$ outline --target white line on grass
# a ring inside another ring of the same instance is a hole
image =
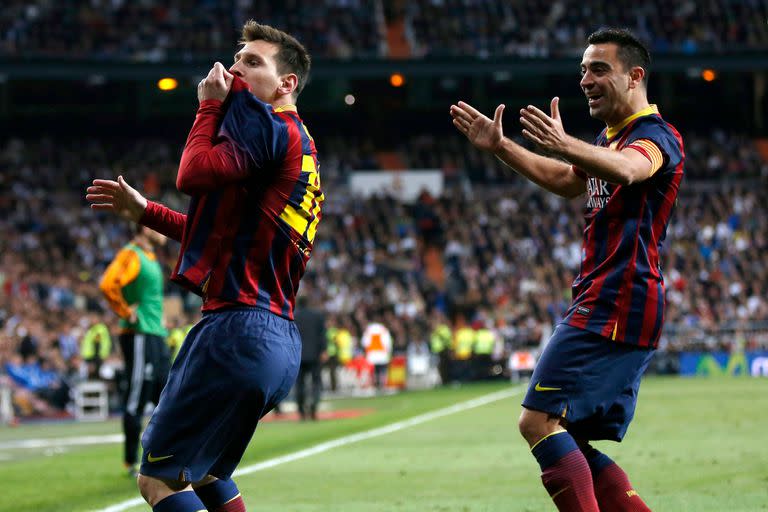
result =
[[[69,446],[122,443],[124,436],[121,434],[109,434],[111,435],[89,436],[83,436],[64,438],[38,439],[31,439],[0,442],[0,450],[5,449],[24,449],[47,448]]]
[[[446,416],[485,405],[520,394],[524,388],[520,386],[496,392],[430,412],[384,426],[353,434],[319,444],[309,448],[244,467],[235,471],[233,477],[242,476],[274,467],[286,463],[309,457],[339,447],[388,434]],[[94,512],[120,512],[145,503],[142,498],[135,498],[118,503]]]

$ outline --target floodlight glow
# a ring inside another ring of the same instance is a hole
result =
[[[173,78],[168,77],[160,79],[157,83],[157,87],[163,91],[168,91],[176,89],[178,85],[178,81]]]

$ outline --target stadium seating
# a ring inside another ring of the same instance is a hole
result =
[[[201,55],[216,56],[231,54],[230,41],[236,36],[243,16],[252,13],[296,35],[315,56],[337,58],[390,56],[394,58],[455,55],[541,57],[578,54],[587,34],[607,23],[629,27],[652,44],[653,53],[685,53],[764,50],[768,47],[768,29],[764,22],[767,16],[765,3],[724,0],[709,1],[705,10],[690,1],[655,0],[641,3],[606,3],[595,0],[560,0],[544,4],[533,2],[434,0],[379,2],[372,0],[345,1],[329,0],[309,2],[290,1],[277,3],[264,0],[229,2],[196,1],[142,2],[32,2],[8,0],[0,14],[0,56],[121,58],[142,61],[187,60]]]
[[[433,135],[424,134],[399,148],[400,158],[411,167],[449,167],[457,185],[449,184],[443,197],[424,196],[413,205],[390,197],[350,198],[345,183],[351,169],[372,157],[359,148],[344,148],[339,140],[318,141],[328,177],[323,186],[330,190],[313,260],[303,285],[303,293],[313,294],[333,317],[351,316],[356,339],[373,311],[388,311],[397,352],[405,353],[411,339],[427,339],[426,312],[437,306],[466,321],[492,319],[509,350],[536,346],[567,306],[570,281],[578,268],[579,242],[579,202],[562,201],[529,187],[482,154],[453,148],[441,149]],[[128,235],[127,226],[109,216],[95,214],[85,206],[81,192],[92,175],[112,176],[108,154],[129,180],[145,188],[156,187],[155,197],[181,210],[185,199],[174,190],[171,180],[178,148],[157,140],[140,140],[130,143],[44,140],[9,140],[0,150],[3,185],[0,194],[1,266],[0,309],[0,359],[5,365],[13,353],[29,350],[50,361],[60,376],[76,385],[83,375],[76,344],[90,324],[104,320],[114,329],[115,320],[103,303],[95,284],[102,271]],[[748,138],[718,133],[710,137],[688,136],[689,159],[686,182],[665,243],[664,261],[668,290],[667,333],[662,342],[666,350],[727,348],[734,336],[711,336],[711,332],[740,330],[751,348],[768,346],[764,332],[768,321],[766,239],[768,216],[764,197],[768,166]],[[167,293],[179,295],[184,324],[194,315],[199,303],[170,284]],[[174,261],[175,245],[159,252],[167,272]],[[148,178],[148,167],[164,179]]]

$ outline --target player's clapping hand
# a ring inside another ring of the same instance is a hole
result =
[[[216,99],[222,101],[227,97],[233,81],[234,76],[226,70],[220,62],[216,62],[207,75],[198,85],[198,100],[201,102],[208,99]]]
[[[520,110],[520,122],[524,128],[522,131],[523,136],[545,149],[556,153],[565,147],[567,137],[562,122],[559,111],[559,97],[554,97],[551,102],[551,115],[549,116],[541,110],[531,105]]]
[[[468,104],[460,101],[455,105],[451,105],[450,110],[454,126],[463,134],[468,138],[470,142],[478,148],[486,151],[495,152],[499,147],[504,137],[502,123],[502,115],[505,107],[502,103],[496,108],[493,120],[487,117]]]
[[[97,179],[93,180],[92,185],[87,188],[86,200],[91,203],[90,207],[95,210],[101,210],[110,211],[125,219],[138,223],[147,205],[147,200],[136,190],[126,183],[123,177],[119,176],[117,181]]]

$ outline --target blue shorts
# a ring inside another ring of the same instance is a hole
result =
[[[598,440],[603,439],[621,441],[625,434],[634,414],[641,378],[652,357],[654,350],[613,342],[593,333],[560,323],[556,328],[535,367],[528,390],[522,405],[526,408],[562,417],[566,420],[566,428],[574,438],[582,440]]]
[[[239,462],[253,434],[259,420],[288,394],[297,376],[301,353],[300,335],[293,322],[261,308],[243,308],[222,310],[206,313],[188,334],[174,363],[158,404],[142,437],[143,454],[140,474],[164,479],[195,482],[209,474],[224,479],[229,478]]]

